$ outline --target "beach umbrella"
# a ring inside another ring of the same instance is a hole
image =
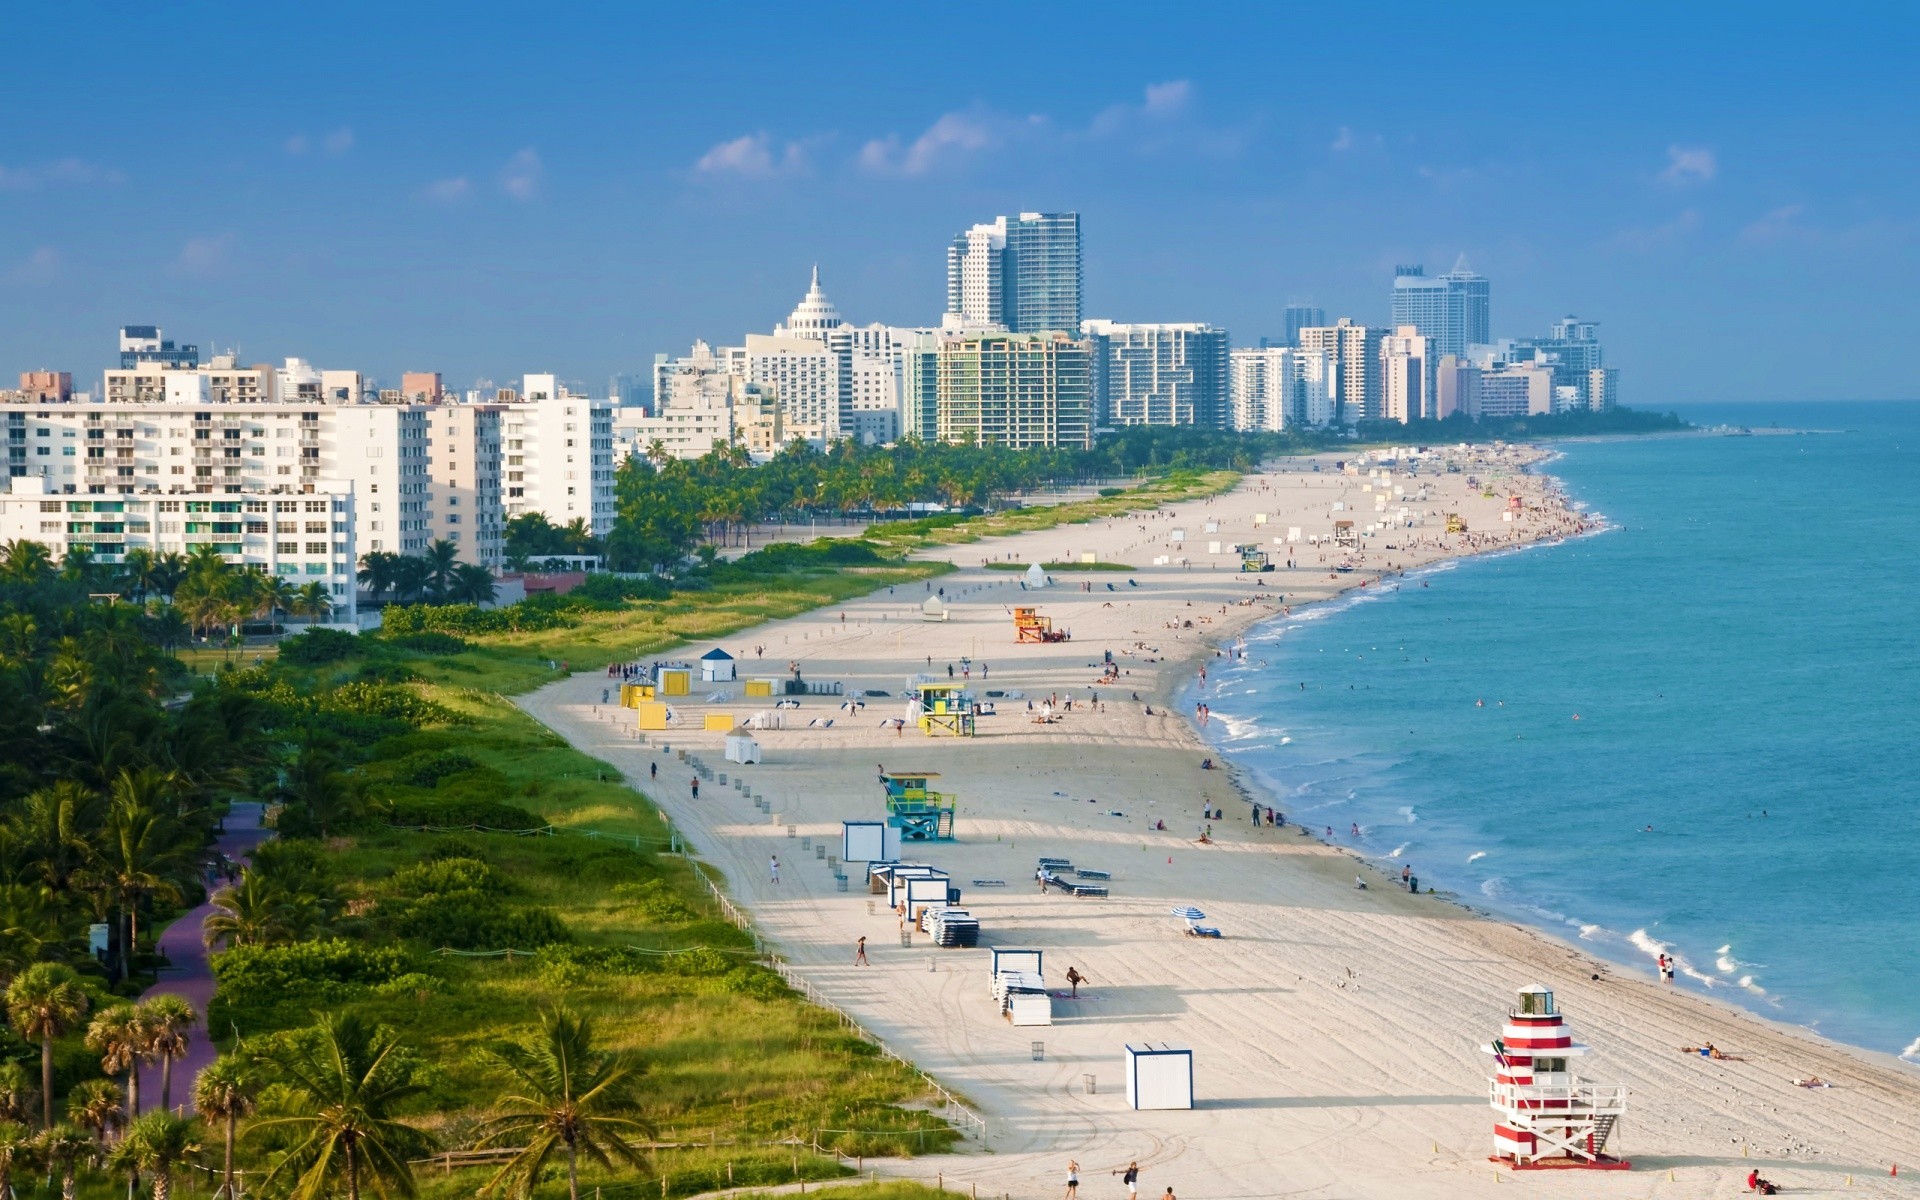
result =
[[[1184,919],[1191,922],[1204,919],[1206,914],[1195,906],[1181,906],[1171,909],[1171,915]]]

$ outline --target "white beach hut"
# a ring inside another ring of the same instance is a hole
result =
[[[923,621],[945,622],[949,619],[947,607],[939,596],[935,595],[927,598],[921,607]]]
[[[742,729],[737,729],[724,738],[724,756],[726,761],[743,764],[761,763],[761,746],[757,740]]]
[[[714,648],[700,658],[701,679],[705,683],[730,682],[735,680],[735,659],[721,648]]]
[[[1126,1089],[1129,1107],[1138,1110],[1192,1109],[1194,1101],[1192,1049],[1164,1043],[1125,1044]]]
[[[1047,586],[1047,581],[1045,573],[1040,563],[1036,562],[1030,564],[1025,574],[1025,582],[1029,588],[1041,588]]]

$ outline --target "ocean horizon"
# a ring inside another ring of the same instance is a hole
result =
[[[1920,400],[1914,402],[1673,406],[1693,422],[1822,431],[1800,434],[1619,438],[1557,443],[1539,470],[1560,480],[1573,502],[1606,520],[1602,532],[1568,541],[1450,561],[1265,622],[1246,633],[1245,660],[1215,672],[1206,693],[1215,720],[1202,732],[1275,798],[1290,820],[1472,906],[1542,928],[1651,977],[1661,951],[1679,962],[1678,987],[1701,990],[1840,1041],[1920,1061],[1920,1005],[1911,996],[1920,968],[1920,873],[1901,856],[1920,840],[1920,710],[1920,655],[1908,615],[1920,569],[1920,526],[1898,514],[1920,445]]]

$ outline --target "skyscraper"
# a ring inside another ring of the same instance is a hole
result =
[[[1414,326],[1406,325],[1383,337],[1381,347],[1383,407],[1382,417],[1403,423],[1435,416],[1432,387],[1436,364],[1430,355],[1431,339],[1418,333]]]
[[[1283,335],[1277,345],[1293,347],[1299,345],[1299,332],[1302,328],[1323,326],[1327,324],[1324,309],[1318,306],[1305,304],[1288,304],[1282,309]]]
[[[1096,420],[1101,426],[1152,425],[1189,425],[1212,429],[1228,428],[1230,413],[1228,389],[1228,332],[1203,323],[1141,324],[1091,320],[1082,323],[1081,330],[1092,342]]]
[[[1446,355],[1465,355],[1468,347],[1490,342],[1490,281],[1466,268],[1464,255],[1449,274],[1433,277],[1425,275],[1423,266],[1396,266],[1392,297],[1392,322],[1395,327],[1410,325],[1431,341],[1435,357]]]
[[[1329,382],[1328,394],[1332,407],[1332,420],[1344,424],[1384,418],[1384,397],[1381,382],[1381,345],[1384,331],[1378,328],[1356,325],[1348,318],[1342,318],[1333,326],[1307,327],[1300,331],[1301,349],[1309,354],[1330,357],[1337,369]]]
[[[1094,431],[1089,344],[1060,331],[1037,335],[1000,334],[922,335],[906,352],[905,384],[912,409],[912,423],[923,438],[952,442],[970,441],[1016,449],[1060,446],[1090,448]]]
[[[1081,248],[1078,213],[1024,213],[975,226],[957,235],[948,248],[947,324],[971,327],[1000,324],[1012,332],[1078,331],[1082,312]]]

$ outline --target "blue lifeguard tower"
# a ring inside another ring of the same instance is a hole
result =
[[[921,771],[882,772],[880,779],[885,790],[889,824],[901,830],[901,840],[953,840],[956,804],[953,796],[930,790],[928,781],[939,778],[937,773]]]

